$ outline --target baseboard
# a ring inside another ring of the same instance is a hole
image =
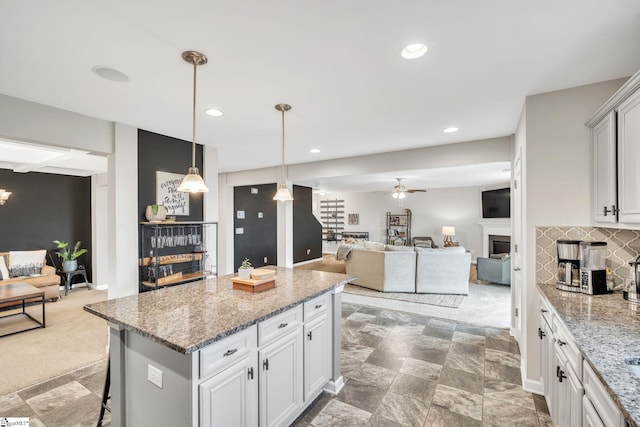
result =
[[[524,379],[526,378],[522,377],[522,386],[525,391],[533,393],[540,395],[544,395],[544,391],[542,382],[539,380],[535,381],[535,380]],[[521,376],[523,371],[521,368]]]
[[[94,288],[97,290],[108,290],[108,284],[100,284],[102,285],[98,285]]]
[[[324,390],[325,391],[329,393],[329,394],[336,395],[341,391],[344,386],[343,376],[341,375],[338,379],[334,381],[330,381],[325,385]]]

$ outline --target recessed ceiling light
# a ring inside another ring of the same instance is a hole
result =
[[[317,154],[315,153],[320,153],[320,150],[316,148],[314,148],[310,150],[310,153]]]
[[[213,117],[218,117],[223,116],[223,114],[220,110],[214,109],[207,109],[206,111],[205,109],[205,114],[206,114]]]
[[[129,81],[129,77],[125,74],[117,70],[104,66],[94,66],[92,69],[93,72],[99,76],[107,80],[117,82],[125,82]]]
[[[457,132],[459,129],[456,127],[449,127],[445,129],[442,131],[445,133],[450,133]]]
[[[416,43],[407,46],[403,49],[401,54],[403,58],[410,59],[415,59],[420,57],[424,55],[427,51],[427,46],[421,43]]]

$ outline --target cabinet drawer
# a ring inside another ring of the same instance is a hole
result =
[[[258,324],[258,345],[263,346],[296,329],[302,324],[303,313],[302,304],[295,307],[268,319]]]
[[[304,311],[304,322],[307,322],[312,319],[324,313],[327,313],[330,301],[330,295],[331,294],[327,293],[313,299],[304,303],[303,309]]]
[[[257,333],[257,326],[254,325],[249,328],[234,334],[200,350],[199,355],[199,378],[204,379],[216,374],[256,349]]]
[[[599,417],[606,426],[624,426],[625,424],[623,417],[613,400],[604,387],[587,361],[584,361],[584,369],[583,384],[586,396],[595,409]]]
[[[549,306],[541,299],[540,303],[540,307],[541,317],[547,324],[550,330],[552,329],[553,315],[551,310]]]
[[[574,341],[572,336],[568,332],[564,325],[560,321],[557,317],[554,317],[554,334],[556,342],[560,350],[566,356],[568,364],[571,366],[579,380],[582,381],[583,374],[582,371],[583,362],[582,355]]]

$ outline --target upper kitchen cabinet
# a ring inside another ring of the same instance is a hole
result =
[[[593,171],[594,175],[593,198],[593,214],[594,222],[603,223],[614,223],[617,221],[616,216],[617,196],[616,175],[616,111],[611,111],[608,115],[599,122],[592,130],[593,152]]]
[[[638,72],[621,87],[593,116],[586,124],[592,128],[593,160],[593,223],[602,226],[640,229],[640,170],[637,166],[640,162],[640,72]]]
[[[640,169],[637,165],[640,165],[640,89],[621,104],[618,110],[618,163],[619,205],[618,220],[622,223],[629,223],[640,224]]]

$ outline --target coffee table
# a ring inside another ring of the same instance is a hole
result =
[[[18,282],[0,286],[0,304],[14,302],[21,302],[22,306],[22,312],[1,316],[0,319],[15,316],[23,315],[34,321],[38,325],[33,327],[20,330],[1,335],[0,336],[1,337],[7,336],[35,329],[45,328],[45,304],[44,291],[34,287],[24,282]],[[41,303],[42,307],[42,321],[39,321],[26,312],[26,300],[35,299],[33,298],[38,298],[37,302]]]

